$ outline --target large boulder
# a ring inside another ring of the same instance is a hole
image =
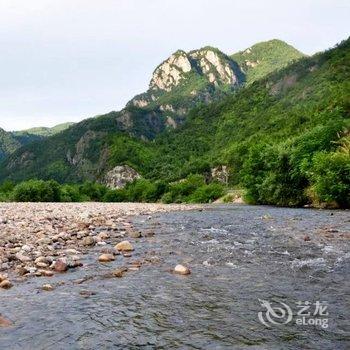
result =
[[[126,184],[132,182],[137,179],[141,178],[140,174],[137,173],[134,169],[127,165],[120,165],[122,166],[117,166],[108,172],[105,176],[104,180],[104,184],[108,187],[112,189],[120,189],[126,186]]]

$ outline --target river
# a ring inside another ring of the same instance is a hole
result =
[[[0,349],[42,350],[51,349],[293,349],[350,349],[350,278],[350,211],[295,209],[239,205],[211,205],[199,210],[155,214],[151,217],[141,216],[133,218],[134,226],[143,232],[155,232],[154,236],[139,239],[132,259],[147,259],[153,263],[146,264],[138,271],[130,271],[122,278],[108,278],[104,275],[113,267],[120,266],[125,258],[119,257],[110,264],[97,264],[98,248],[94,248],[83,260],[84,266],[50,278],[32,278],[0,293],[0,313],[13,321],[15,326],[0,329]],[[192,273],[188,276],[174,275],[170,270],[178,263],[188,266]],[[55,290],[47,293],[41,290],[43,283],[56,284]],[[307,306],[303,324],[298,324],[303,306]],[[286,313],[284,318],[273,317],[278,308]],[[79,284],[74,282],[83,277],[87,280]]]

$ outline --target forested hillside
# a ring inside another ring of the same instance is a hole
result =
[[[25,130],[17,131],[6,131],[0,128],[0,161],[6,157],[13,153],[22,146],[24,146],[28,144],[36,141],[40,141],[47,137],[52,136],[61,132],[69,128],[69,127],[75,123],[64,123],[55,126],[51,128],[45,127],[38,127]]]
[[[169,124],[169,115],[160,109],[161,105],[150,102],[152,94],[135,97],[125,110],[82,122],[55,136],[49,138],[43,142],[34,143],[16,152],[2,164],[0,178],[19,180],[37,177],[45,179],[55,179],[61,182],[78,182],[85,179],[102,180],[106,171],[118,165],[129,164],[151,183],[160,180],[167,184],[198,173],[210,182],[211,169],[217,166],[226,166],[229,170],[229,187],[245,188],[247,201],[254,203],[298,206],[312,203],[346,207],[350,206],[350,118],[349,114],[350,100],[350,41],[346,40],[335,48],[311,57],[305,57],[256,81],[251,77],[247,85],[221,96],[219,101],[207,104],[197,104],[174,129]],[[178,189],[172,194],[166,196],[165,201],[181,201],[181,196],[174,194]],[[177,91],[177,84],[173,90],[163,92],[157,97],[172,96],[170,91]],[[174,81],[164,76],[157,84],[167,88],[161,84]],[[154,76],[150,88],[150,92],[157,78],[163,75],[158,72]],[[147,182],[136,189],[142,194],[142,186],[147,187]],[[255,74],[263,75],[265,68]],[[153,200],[159,199],[164,193],[159,191],[159,196]],[[179,105],[173,110],[178,111]]]

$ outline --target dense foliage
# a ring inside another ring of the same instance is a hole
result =
[[[0,160],[4,158],[6,156],[10,154],[20,147],[20,144],[11,134],[0,128]]]
[[[82,184],[65,184],[61,185],[53,180],[29,180],[16,184],[10,181],[5,181],[0,187],[0,201],[6,201],[29,202],[81,202],[85,201],[104,202],[160,202],[169,203],[173,202],[180,203],[206,203],[217,199],[223,195],[225,190],[222,184],[216,183],[207,184],[202,175],[192,175],[180,182],[169,184],[163,181],[157,181],[153,182],[145,179],[140,179],[128,184],[125,188],[114,190],[108,188],[101,184],[90,182],[85,182]]]

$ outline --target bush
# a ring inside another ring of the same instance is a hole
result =
[[[38,180],[29,180],[19,184],[14,188],[13,197],[15,201],[22,202],[60,202],[60,186],[57,182],[52,180],[48,181]]]
[[[127,194],[125,190],[123,189],[117,189],[115,190],[107,190],[103,198],[103,202],[123,202],[127,201]]]
[[[163,203],[182,203],[188,201],[188,197],[196,191],[196,189],[206,184],[202,175],[190,175],[185,179],[180,181],[169,185],[168,191],[162,198]]]
[[[212,184],[205,185],[198,188],[197,188],[193,194],[189,196],[187,201],[191,203],[209,203],[217,199],[222,196],[223,196],[224,192],[224,188],[223,185],[216,183],[210,183]]]
[[[61,186],[60,193],[60,198],[61,202],[82,202],[90,199],[89,198],[89,197],[82,195],[79,191],[79,187],[76,185],[71,185],[68,184]]]
[[[313,157],[312,166],[310,173],[310,177],[313,184],[311,188],[312,192],[316,195],[318,201],[329,203],[336,202],[341,207],[350,207],[350,155],[345,153],[337,152],[328,153],[320,152]]]
[[[103,185],[97,183],[89,182],[88,181],[79,186],[79,190],[80,194],[84,196],[85,200],[89,200],[99,202],[103,201],[103,199],[107,191],[107,187]]]

